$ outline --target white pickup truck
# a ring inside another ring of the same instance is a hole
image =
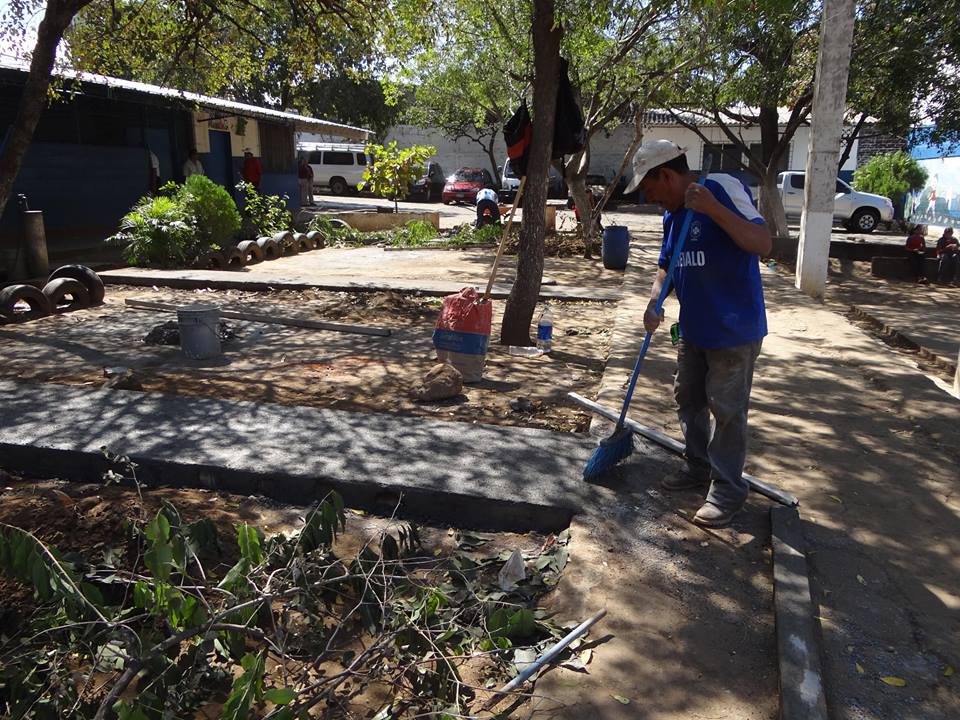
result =
[[[834,211],[835,222],[843,225],[850,231],[868,233],[872,232],[880,221],[888,222],[892,220],[894,211],[892,203],[889,198],[871,193],[858,192],[841,180],[837,178]],[[788,171],[778,174],[777,187],[780,192],[785,212],[788,217],[800,217],[803,205],[805,172]]]

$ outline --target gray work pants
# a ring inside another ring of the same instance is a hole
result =
[[[678,365],[674,388],[680,422],[686,443],[685,455],[692,471],[709,468],[711,486],[706,500],[724,509],[739,509],[746,500],[749,487],[742,477],[747,445],[747,418],[754,366],[763,341],[722,349],[703,349],[681,338],[678,350]]]

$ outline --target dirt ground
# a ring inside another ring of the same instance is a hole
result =
[[[103,306],[0,328],[0,378],[97,386],[104,382],[104,367],[131,367],[145,391],[430,417],[460,421],[548,428],[564,431],[584,430],[588,415],[570,406],[563,396],[570,389],[590,396],[597,388],[607,352],[613,304],[597,302],[552,302],[555,319],[555,350],[549,355],[531,358],[511,356],[505,347],[491,344],[483,381],[469,385],[454,399],[431,403],[416,403],[410,395],[436,361],[430,338],[440,309],[439,299],[391,293],[297,292],[187,291],[110,287]],[[237,337],[224,343],[222,358],[208,363],[185,360],[177,347],[145,345],[142,341],[151,328],[176,316],[124,306],[127,297],[177,304],[207,303],[260,313],[390,328],[393,335],[384,338],[228,320]],[[504,304],[495,300],[493,328],[498,329]]]
[[[237,524],[245,523],[261,529],[266,536],[298,529],[308,508],[281,504],[264,497],[247,497],[197,489],[143,488],[142,501],[133,487],[110,484],[80,484],[58,479],[39,480],[0,472],[0,521],[27,530],[62,554],[76,553],[92,564],[100,563],[109,553],[118,568],[129,566],[124,551],[129,541],[131,518],[150,519],[166,501],[176,507],[185,523],[208,517],[215,525],[223,552],[220,564],[209,564],[205,570],[211,578],[220,578],[238,558],[235,542]],[[423,558],[446,559],[466,550],[469,557],[493,557],[518,550],[527,558],[535,557],[557,539],[536,533],[468,534],[470,545],[459,545],[454,530],[444,527],[417,526]],[[375,542],[381,533],[398,525],[396,520],[347,509],[346,527],[333,546],[338,558],[352,558],[367,542]],[[9,636],[34,606],[32,590],[20,582],[0,575],[0,637]],[[395,696],[388,686],[372,685],[368,691],[356,697],[349,707],[349,717],[371,717]],[[491,695],[482,688],[483,679],[493,666],[486,658],[462,659],[461,672],[463,682],[477,686],[477,709]],[[196,716],[196,720],[217,718],[220,698],[212,698]],[[526,699],[501,701],[514,712],[526,714]],[[321,705],[313,715],[327,717]],[[348,642],[364,643],[363,637]]]

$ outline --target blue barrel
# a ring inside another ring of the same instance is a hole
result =
[[[608,226],[604,229],[602,243],[602,259],[605,269],[624,270],[628,261],[630,238],[628,228],[624,226]]]

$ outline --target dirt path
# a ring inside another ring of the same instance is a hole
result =
[[[132,367],[145,391],[430,417],[462,421],[549,428],[567,431],[584,429],[589,417],[564,401],[568,388],[589,394],[596,391],[608,347],[612,303],[570,302],[554,303],[556,350],[548,356],[529,358],[511,356],[504,347],[491,345],[483,382],[467,385],[459,396],[440,402],[416,403],[410,395],[436,360],[431,338],[441,301],[391,293],[278,292],[274,293],[212,292],[111,288],[104,306],[0,328],[0,377],[85,385],[103,384],[103,367]],[[223,345],[225,355],[213,362],[186,361],[177,347],[144,345],[142,338],[155,326],[176,316],[124,307],[124,299],[133,297],[177,304],[210,302],[257,312],[391,328],[393,335],[385,338],[307,330],[277,325],[230,321],[239,336]],[[494,327],[498,327],[504,303],[494,302]]]
[[[799,294],[792,286],[792,277],[764,271],[770,330],[756,372],[751,413],[751,445],[747,470],[800,496],[809,545],[814,600],[819,610],[828,699],[833,718],[921,718],[937,720],[960,716],[960,695],[951,669],[960,665],[960,476],[960,402],[943,392],[916,364],[914,356],[899,353],[851,323],[840,306],[822,306]],[[654,343],[636,392],[632,414],[679,437],[670,387],[676,358],[669,343]],[[646,711],[642,717],[692,717],[666,708]],[[747,668],[733,668],[727,688],[715,692],[731,691]],[[638,592],[636,606],[658,601],[659,593]],[[637,664],[652,662],[649,649],[634,649]],[[709,717],[746,717],[729,706],[726,712]],[[887,684],[881,677],[904,679],[904,687]],[[667,319],[676,317],[676,306],[668,306]]]

